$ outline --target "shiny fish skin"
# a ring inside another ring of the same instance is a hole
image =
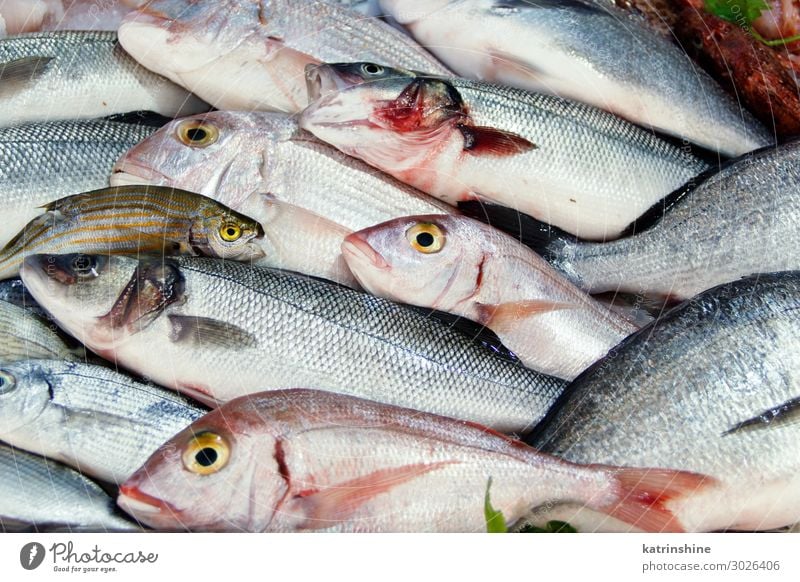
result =
[[[86,531],[132,531],[139,528],[135,524],[115,514],[113,501],[94,483],[77,472],[58,463],[21,451],[0,443],[0,531],[7,520],[14,524],[29,524],[37,529],[64,528]]]
[[[253,392],[306,385],[479,422],[509,433],[527,431],[544,414],[564,385],[562,381],[536,373],[478,344],[476,340],[416,310],[342,287],[292,274],[237,263],[182,257],[138,261],[127,257],[88,257],[96,275],[68,284],[73,257],[29,257],[22,272],[27,288],[64,328],[97,353],[159,383],[208,402],[222,402]],[[131,291],[133,281],[148,281],[139,294]]]
[[[23,308],[0,300],[0,364],[30,359],[72,359],[76,357],[74,353],[48,324]]]
[[[376,18],[369,18],[334,3],[305,0],[200,0],[155,0],[138,11],[130,13],[119,28],[120,42],[131,55],[149,69],[157,72],[188,88],[219,109],[252,111],[260,110],[299,112],[307,103],[303,70],[306,64],[332,60],[337,61],[369,60],[444,75],[448,70],[405,35]]]
[[[81,471],[84,475],[118,485],[130,476],[160,445],[207,412],[205,408],[191,403],[186,399],[157,386],[143,384],[107,368],[85,363],[42,360],[0,365],[0,373],[5,383],[0,395],[0,439],[16,447],[60,461]]]
[[[6,33],[10,35],[47,30],[116,30],[123,16],[133,8],[142,4],[147,0],[104,0],[100,3],[96,0],[3,0],[0,4],[0,34],[4,23]]]
[[[170,117],[197,113],[208,109],[207,105],[184,90],[140,66],[121,49],[113,32],[71,32],[36,33],[0,40],[0,126],[29,122],[95,118],[114,114],[148,110]]]
[[[800,381],[800,272],[760,275],[709,290],[672,311],[619,346],[610,360],[599,362],[571,385],[530,440],[535,447],[574,462],[659,467],[700,472],[718,479],[723,486],[707,497],[687,504],[679,510],[687,527],[701,532],[726,528],[750,530],[768,529],[800,522],[800,426],[796,421]],[[764,412],[794,400],[794,410],[772,416]],[[763,415],[764,422],[742,427],[741,423]]]
[[[41,212],[41,206],[55,199],[106,187],[114,163],[122,154],[153,133],[155,127],[101,120],[36,123],[0,129],[0,214],[4,217],[0,226],[0,249]]]

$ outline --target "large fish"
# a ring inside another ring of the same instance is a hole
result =
[[[175,189],[150,186],[128,186],[101,190],[68,197],[48,204],[44,213],[29,223],[0,253],[0,279],[17,276],[24,257],[38,253],[97,252],[122,254],[131,253],[201,254],[228,259],[247,261],[263,257],[264,253],[257,241],[263,237],[263,230],[257,222],[203,196]]]
[[[303,67],[322,61],[343,61],[366,60],[438,74],[446,74],[448,70],[407,36],[376,18],[369,18],[335,3],[310,0],[155,0],[126,17],[119,29],[120,42],[133,57],[149,69],[157,72],[194,92],[219,109],[297,112],[307,104]]]
[[[741,529],[748,530],[771,529],[800,521],[800,381],[800,272],[759,275],[709,290],[670,312],[632,336],[570,386],[529,442],[542,450],[577,463],[606,463],[629,466],[653,466],[698,472],[715,478],[720,484],[703,495],[670,504],[672,510],[686,516],[681,523],[693,530]]]
[[[0,213],[4,219],[0,223],[0,249],[32,220],[41,214],[41,206],[56,199],[106,187],[114,163],[122,154],[153,133],[155,128],[144,125],[101,120],[36,123],[0,129]]]
[[[448,203],[475,199],[488,200],[511,207],[586,239],[603,240],[619,236],[638,216],[707,167],[705,163],[686,152],[606,112],[555,97],[470,80],[437,78],[369,63],[316,65],[307,68],[310,105],[302,114],[299,124],[322,140]]]
[[[729,156],[739,155],[774,142],[774,137],[669,39],[653,32],[642,20],[608,4],[581,0],[380,0],[380,6],[459,75],[574,99],[617,114],[635,123],[667,133]]]
[[[544,414],[564,385],[563,381],[528,370],[511,357],[498,354],[475,339],[415,309],[332,284],[288,273],[227,261],[185,257],[142,259],[83,255],[37,256],[27,258],[22,274],[27,288],[63,327],[95,352],[148,378],[212,404],[262,390],[308,386],[480,422],[506,432],[522,432],[532,427]]]
[[[0,122],[2,126],[35,121],[52,121],[70,119],[87,119],[121,113],[149,110],[170,117],[197,113],[208,109],[208,105],[181,88],[137,64],[120,46],[114,32],[70,32],[36,33],[0,40]]]
[[[50,360],[31,361],[0,365],[0,377],[4,386],[0,392],[0,438],[9,444],[62,462],[78,469],[85,475],[114,484],[123,482],[163,443],[208,411],[165,389],[140,383],[112,370],[91,364]]]
[[[570,380],[603,356],[624,338],[638,329],[634,324],[595,301],[568,281],[542,258],[514,238],[487,225],[466,217],[429,215],[400,218],[352,234],[343,242],[342,251],[349,267],[362,286],[370,292],[393,300],[447,312],[467,318],[487,326],[529,367],[548,374]]]
[[[5,363],[31,359],[74,359],[76,354],[55,331],[55,325],[51,324],[28,312],[25,308],[0,300],[0,363]]]

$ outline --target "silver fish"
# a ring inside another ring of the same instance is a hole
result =
[[[0,300],[0,363],[5,363],[31,359],[74,359],[76,354],[59,336],[55,331],[56,327],[41,319],[21,307]]]
[[[719,484],[702,495],[669,505],[687,528],[698,532],[725,529],[763,530],[800,522],[800,380],[800,272],[759,275],[709,290],[665,315],[630,338],[571,385],[529,441],[539,449],[574,462],[658,467],[697,472],[713,477]]]
[[[339,286],[291,274],[227,261],[161,258],[139,260],[118,256],[38,256],[26,260],[22,277],[29,290],[62,326],[95,352],[157,382],[213,404],[258,391],[300,386],[309,386],[479,422],[505,432],[524,432],[540,419],[563,387],[565,382],[531,371],[512,358],[500,355],[469,336],[417,310]],[[91,267],[74,273],[75,262]]]
[[[46,30],[116,30],[123,16],[132,9],[146,2],[146,0],[1,0],[0,5],[0,37],[4,28],[9,35]]]

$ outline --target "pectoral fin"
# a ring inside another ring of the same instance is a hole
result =
[[[171,326],[170,340],[175,343],[181,343],[194,346],[208,345],[236,349],[244,347],[258,347],[258,339],[248,331],[230,323],[209,318],[170,314],[168,318]]]
[[[520,321],[535,315],[561,310],[574,308],[574,305],[541,300],[531,300],[527,301],[512,302],[494,305],[477,304],[480,322],[490,328],[497,333],[509,332],[514,330],[519,325]]]
[[[40,77],[45,73],[53,57],[27,57],[0,64],[0,97],[7,98],[26,89]]]
[[[749,431],[786,426],[800,422],[800,397],[785,402],[775,407],[766,410],[754,417],[741,422],[733,426],[722,434],[724,437],[732,434]]]
[[[494,128],[459,124],[458,128],[464,136],[464,151],[474,155],[509,156],[523,153],[538,148],[535,144],[518,135]]]

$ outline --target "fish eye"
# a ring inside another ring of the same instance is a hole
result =
[[[177,128],[177,138],[184,144],[191,147],[204,148],[216,142],[219,136],[219,131],[214,125],[196,120],[187,120],[179,124]]]
[[[185,468],[191,472],[200,475],[209,475],[217,472],[226,466],[229,458],[229,447],[223,436],[210,432],[204,432],[196,435],[190,440],[184,451],[182,458]]]
[[[229,242],[234,242],[240,239],[243,233],[242,229],[239,225],[234,223],[230,222],[223,224],[219,231],[220,236],[224,241]]]
[[[440,251],[444,246],[446,238],[443,231],[437,225],[430,223],[419,223],[408,229],[406,233],[406,237],[412,248],[424,254],[432,254]]]
[[[378,65],[371,63],[367,63],[362,65],[361,70],[367,75],[372,76],[376,76],[380,75],[384,73],[384,68]]]
[[[13,375],[9,373],[4,371],[0,371],[0,395],[12,392],[16,387],[16,379]]]
[[[70,268],[73,274],[78,278],[93,278],[98,276],[98,262],[94,256],[78,254],[73,257],[70,263]]]

